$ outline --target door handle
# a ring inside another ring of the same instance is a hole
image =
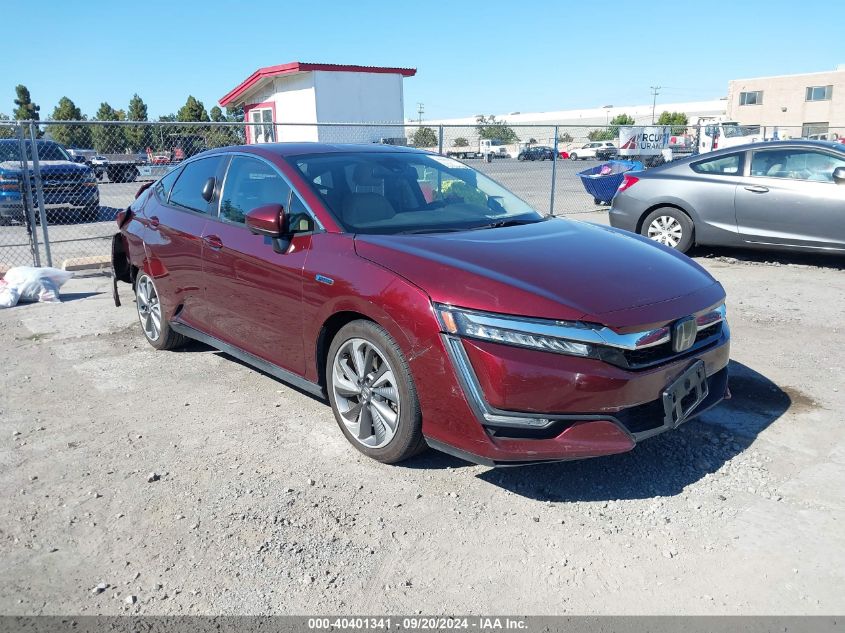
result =
[[[202,238],[206,245],[215,250],[220,250],[223,246],[223,242],[218,236],[214,235],[209,235]]]
[[[149,219],[149,223],[150,227],[155,229],[159,227],[160,222],[158,217],[156,216],[151,216]]]
[[[754,193],[765,193],[769,191],[768,187],[753,185],[755,186],[749,186],[743,187],[748,191]]]

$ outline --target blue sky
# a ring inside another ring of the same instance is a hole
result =
[[[90,118],[102,100],[123,109],[136,91],[149,105],[151,118],[176,111],[191,93],[209,107],[258,67],[294,61],[417,67],[418,75],[405,80],[406,116],[415,116],[416,102],[425,103],[426,118],[649,103],[651,84],[664,86],[657,103],[710,99],[724,96],[730,78],[827,70],[845,62],[845,2],[830,0],[615,2],[461,0],[417,2],[380,0],[234,3],[149,0],[143,3],[88,0],[84,2],[46,2],[40,7],[35,28],[4,28],[3,42],[7,55],[0,76],[0,112],[12,114],[15,84],[26,84],[46,119],[61,96],[69,96]],[[38,45],[28,46],[34,32]]]

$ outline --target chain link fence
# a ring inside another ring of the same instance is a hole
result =
[[[462,160],[509,188],[539,211],[557,215],[575,215],[603,210],[610,200],[599,200],[586,190],[579,174],[609,159],[621,158],[619,147],[620,129],[598,126],[554,125],[463,126],[430,124],[327,124],[116,122],[0,122],[0,273],[14,265],[50,265],[60,267],[107,267],[116,213],[130,204],[142,183],[155,180],[197,153],[217,147],[262,142],[376,143],[417,147]],[[751,141],[805,137],[833,140],[845,137],[845,128],[814,129],[761,126],[728,129],[713,125],[663,127],[671,153],[638,158],[648,166],[669,159]]]

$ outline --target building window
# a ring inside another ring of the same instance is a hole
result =
[[[816,140],[827,140],[829,131],[829,122],[812,122],[803,124],[802,129],[802,138],[810,138]]]
[[[749,91],[747,92],[740,92],[740,98],[739,105],[743,106],[748,105],[762,105],[762,91]]]
[[[832,96],[832,85],[828,85],[826,86],[815,86],[807,87],[806,92],[806,101],[820,101],[831,100]]]
[[[250,111],[250,122],[262,125],[256,125],[250,126],[252,130],[252,136],[255,143],[267,143],[275,141],[275,136],[273,122],[273,115],[272,108],[256,108]]]

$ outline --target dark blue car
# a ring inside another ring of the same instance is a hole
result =
[[[42,178],[45,208],[51,212],[69,213],[76,217],[81,210],[88,217],[95,217],[99,210],[99,195],[97,179],[91,167],[75,162],[61,145],[52,141],[38,140],[37,145],[40,169]],[[23,185],[20,145],[17,139],[0,139],[0,224],[9,224],[13,222],[24,222]],[[32,142],[26,141],[26,148],[34,196],[35,188],[32,173]]]

